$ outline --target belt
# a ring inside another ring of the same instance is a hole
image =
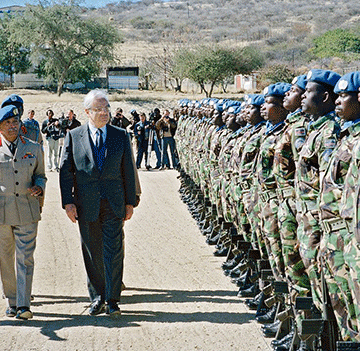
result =
[[[344,229],[351,233],[353,232],[352,223],[353,222],[349,220],[345,220],[341,218],[334,218],[332,219],[327,219],[322,221],[321,224],[324,233],[327,234],[338,231]]]
[[[304,202],[300,200],[299,202],[299,199],[296,203],[296,209],[298,213],[306,213],[310,211],[317,210],[319,209],[317,202],[311,201]]]
[[[295,197],[295,192],[293,187],[289,186],[288,187],[282,188],[278,188],[276,191],[278,195],[281,199],[287,199],[285,198]]]
[[[275,190],[265,190],[267,191],[259,192],[259,196],[262,202],[265,203],[274,198],[277,198],[277,194]]]

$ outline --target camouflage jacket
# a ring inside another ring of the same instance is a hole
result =
[[[360,121],[340,133],[340,138],[336,147],[332,153],[329,163],[324,175],[321,186],[320,199],[319,203],[320,207],[320,218],[323,220],[333,218],[339,216],[341,198],[344,191],[345,178],[349,170],[353,147],[357,141],[360,133]],[[357,176],[359,169],[357,168],[356,176]]]
[[[309,125],[306,139],[299,154],[299,159],[297,163],[295,178],[295,187],[297,198],[298,200],[316,202],[318,199],[320,188],[320,174],[325,172],[332,152],[335,148],[340,130],[340,126],[335,120],[335,113],[332,112],[324,116],[320,117]]]
[[[294,187],[295,169],[295,163],[298,158],[298,155],[304,143],[307,129],[308,117],[300,110],[298,110],[288,115],[285,121],[285,127],[283,132],[275,147],[274,162],[273,171],[275,178],[277,188],[284,188],[289,186]]]
[[[285,122],[277,124],[269,133],[265,132],[261,143],[254,170],[254,175],[256,178],[257,183],[258,183],[262,190],[276,189],[276,185],[275,178],[273,171],[273,165],[276,146],[277,143],[281,137],[285,126]]]
[[[251,134],[247,140],[242,153],[238,171],[239,177],[239,181],[243,181],[247,180],[251,185],[252,179],[252,174],[254,165],[262,140],[266,128],[263,122],[261,125],[260,122],[257,126],[253,127],[250,132]]]

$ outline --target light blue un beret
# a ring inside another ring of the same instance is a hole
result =
[[[303,90],[305,90],[307,82],[307,76],[305,75],[300,75],[296,77],[295,77],[292,82],[292,85],[296,85]]]
[[[279,83],[272,84],[266,87],[263,92],[264,96],[264,97],[271,96],[284,97],[286,92],[290,90],[292,85],[289,83],[277,82]]]
[[[340,75],[333,71],[327,70],[317,69],[313,69],[308,72],[307,77],[308,82],[310,82],[323,83],[334,87],[338,81],[341,77]]]
[[[6,105],[6,106],[1,108],[0,111],[0,123],[6,120],[7,119],[14,117],[20,117],[18,108],[16,106],[12,105]]]
[[[251,94],[253,95],[249,95],[247,100],[247,104],[251,105],[260,106],[265,103],[264,95],[260,94]]]
[[[338,82],[336,84],[334,90],[335,93],[338,94],[342,92],[348,93],[349,92],[358,92],[358,90],[360,86],[360,72],[358,71],[354,71],[356,72],[351,72],[346,74],[340,78]]]

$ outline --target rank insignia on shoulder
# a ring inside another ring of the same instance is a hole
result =
[[[302,137],[306,135],[306,129],[303,127],[299,127],[301,128],[295,128],[295,136],[300,137]]]
[[[335,148],[336,144],[336,140],[334,139],[326,139],[324,143],[325,144],[325,148],[330,149],[331,149]]]
[[[29,152],[27,152],[22,158],[22,159],[35,158],[35,155]]]

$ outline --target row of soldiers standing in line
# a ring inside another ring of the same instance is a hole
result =
[[[262,94],[248,95],[242,103],[230,100],[205,99],[200,102],[180,101],[180,117],[176,136],[181,166],[182,195],[210,244],[217,244],[218,249],[214,254],[228,257],[223,265],[225,273],[238,278],[234,280],[240,288],[238,297],[256,296],[246,301],[248,307],[257,309],[257,320],[262,323],[274,322],[263,327],[264,336],[275,332],[276,338],[272,343],[274,350],[360,350],[360,259],[359,210],[360,116],[360,72],[354,72],[341,76],[333,71],[313,69],[306,74],[296,77],[292,84],[278,83],[269,85]],[[266,263],[268,261],[271,274],[266,275]],[[273,301],[270,309],[263,309]]]

